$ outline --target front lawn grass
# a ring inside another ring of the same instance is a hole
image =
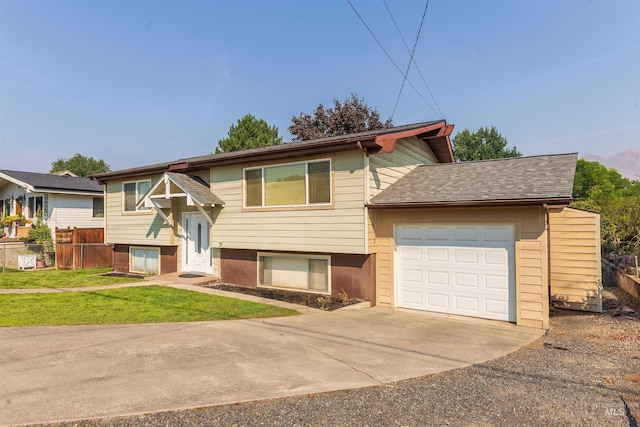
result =
[[[297,314],[295,310],[219,296],[161,286],[148,286],[95,291],[86,291],[55,293],[19,294],[8,294],[0,295],[0,327],[23,326],[86,325],[104,324],[149,323],[203,321],[283,316]]]
[[[74,270],[39,270],[31,271],[27,270],[7,269],[4,274],[0,272],[0,289],[29,289],[52,288],[69,288],[139,282],[144,280],[126,277],[100,276],[104,273],[110,272],[111,268],[102,268],[100,269]]]

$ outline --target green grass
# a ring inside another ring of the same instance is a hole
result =
[[[8,294],[0,295],[0,327],[25,326],[80,325],[204,321],[282,316],[297,314],[295,310],[281,308],[275,306],[160,286],[148,286],[95,291],[62,292],[64,293]]]
[[[6,269],[3,275],[0,269],[0,289],[29,289],[52,288],[67,288],[138,282],[143,279],[128,278],[126,277],[100,276],[100,274],[111,271],[110,267],[101,269],[73,270],[28,270]]]

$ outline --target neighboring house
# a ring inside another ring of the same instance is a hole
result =
[[[43,221],[51,228],[54,239],[56,227],[100,228],[104,227],[104,208],[103,189],[102,185],[91,179],[72,176],[67,173],[61,174],[48,174],[6,170],[0,170],[0,220],[8,216],[21,215],[32,222],[36,221],[37,213],[41,212]],[[7,237],[17,237],[16,227],[13,225],[6,228]]]
[[[549,219],[556,217],[562,227],[570,200],[577,154],[533,157],[455,164],[449,137],[454,127],[442,120],[349,135],[179,160],[95,175],[105,186],[105,241],[114,245],[114,270],[151,273],[196,272],[219,276],[224,282],[253,287],[277,288],[338,296],[341,292],[383,306],[400,307],[503,320],[541,328],[548,328],[551,272],[555,241],[549,238]],[[554,298],[577,308],[598,309],[599,277],[583,275],[572,262],[557,268],[571,273],[568,284],[555,288]],[[591,249],[599,244],[593,225],[586,236]],[[566,292],[566,287],[577,288],[577,292]]]

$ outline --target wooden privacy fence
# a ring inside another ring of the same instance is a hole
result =
[[[56,269],[61,270],[69,269],[73,270],[89,268],[109,267],[113,267],[113,247],[103,243],[104,239],[104,228],[85,228],[79,229],[75,227],[64,229],[56,228],[55,232],[56,240],[56,244],[55,248],[56,254]]]

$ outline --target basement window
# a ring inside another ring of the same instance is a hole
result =
[[[159,274],[160,270],[160,252],[159,248],[130,247],[130,267],[129,269],[131,272],[147,274],[148,273]]]
[[[278,254],[270,253],[258,253],[258,282],[259,286],[312,292],[317,293],[330,293],[330,257],[317,255]]]

